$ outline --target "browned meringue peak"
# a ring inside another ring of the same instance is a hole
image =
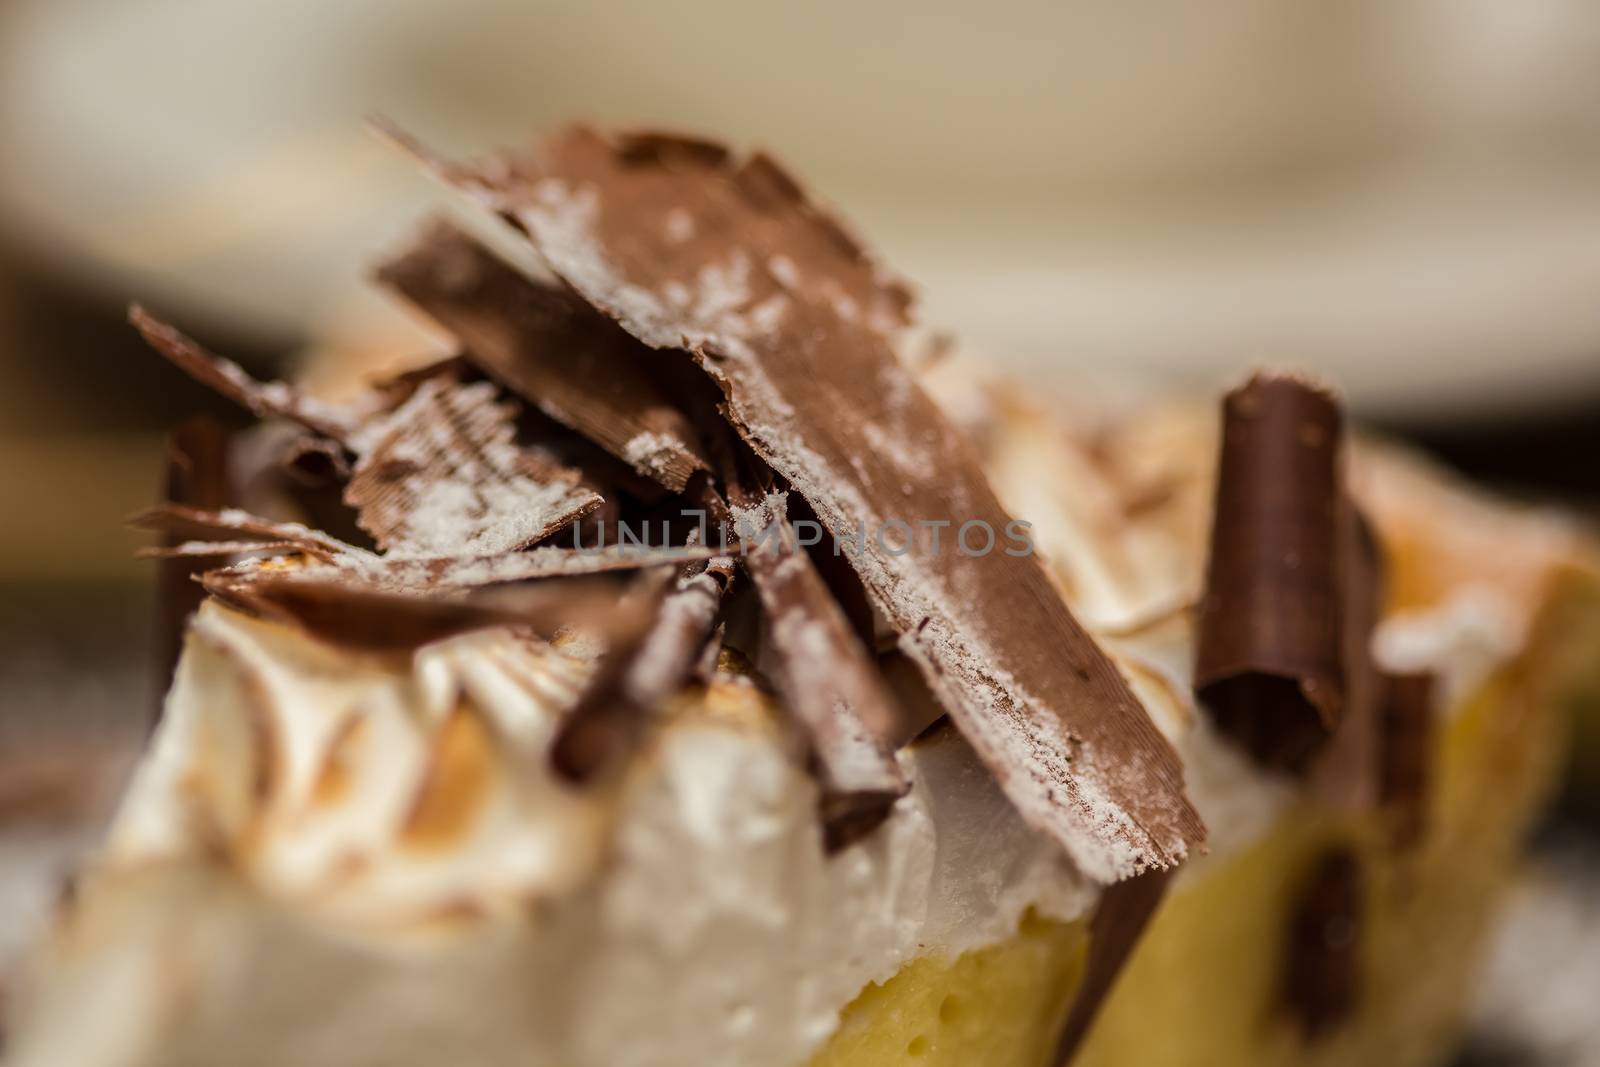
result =
[[[967,442],[946,422],[893,352],[888,333],[906,323],[910,292],[876,265],[838,223],[808,203],[796,183],[764,155],[736,164],[719,145],[653,134],[606,137],[581,128],[543,142],[533,160],[497,161],[475,170],[432,161],[441,174],[518,223],[560,279],[653,348],[686,349],[726,394],[728,419],[758,455],[800,492],[835,538],[848,540],[860,524],[873,531],[905,516],[959,526],[979,520],[997,535],[1012,521],[995,498]],[[1107,881],[1175,863],[1205,836],[1183,790],[1181,765],[1110,661],[1073,619],[1038,560],[995,552],[974,557],[890,552],[870,538],[851,560],[877,608],[1024,817],[1056,838],[1082,868]]]
[[[402,389],[370,389],[356,402],[341,406],[318,403],[284,382],[258,383],[235,364],[211,353],[136,306],[129,316],[150,343],[187,373],[260,415],[287,417],[342,445],[357,456],[344,500],[358,511],[358,522],[385,548],[407,556],[437,556],[454,553],[488,556],[526,547],[599,507],[600,495],[580,485],[581,473],[536,450],[514,442],[516,405],[497,402],[496,387],[487,383],[464,384],[454,377],[448,363],[398,383]]]

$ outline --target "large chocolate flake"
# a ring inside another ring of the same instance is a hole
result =
[[[658,349],[686,349],[725,392],[728,419],[758,455],[804,497],[833,536],[854,547],[850,557],[873,603],[900,635],[900,643],[1025,819],[1057,839],[1084,870],[1106,880],[1173,864],[1204,839],[1204,829],[1184,793],[1181,765],[1108,658],[1074,619],[1037,559],[1007,536],[1019,530],[996,499],[969,444],[942,416],[892,351],[889,332],[906,322],[910,294],[868,258],[843,228],[808,202],[794,182],[764,155],[737,163],[716,145],[655,135],[607,138],[581,128],[543,143],[534,162],[497,164],[478,173],[444,165],[440,172],[520,224],[559,277],[641,340]],[[931,524],[945,532],[943,551],[903,551],[894,531]]]

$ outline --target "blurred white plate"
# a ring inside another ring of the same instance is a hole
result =
[[[469,152],[577,116],[693,127],[772,147],[924,289],[924,317],[996,359],[1073,380],[1214,380],[1259,359],[1312,364],[1342,383],[1368,413],[1423,417],[1502,412],[1600,397],[1600,7],[1581,0],[1387,0],[1334,6],[1315,0],[1160,1],[1158,5],[891,3],[596,5],[403,0],[103,0],[14,0],[0,12],[0,222],[108,289],[193,315],[265,329],[315,330],[362,307],[361,270],[440,194],[362,132],[361,115],[380,109],[449,149]]]

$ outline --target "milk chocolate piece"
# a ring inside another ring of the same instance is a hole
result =
[[[495,555],[532,545],[601,505],[601,496],[579,485],[579,473],[514,442],[514,406],[497,402],[495,386],[485,382],[462,385],[445,376],[424,380],[401,406],[363,428],[358,460],[345,491],[345,500],[359,511],[359,523],[387,550],[410,556]]]
[[[436,220],[411,249],[379,268],[378,278],[451,333],[465,348],[469,360],[523,399],[674,492],[683,491],[690,476],[708,466],[699,451],[694,429],[652,375],[653,354],[613,322],[567,291],[532,281],[507,265],[453,224]]]
[[[1173,871],[1153,870],[1106,888],[1090,921],[1090,938],[1083,974],[1058,1038],[1053,1062],[1060,1067],[1070,1063],[1166,893]]]
[[[1339,561],[1342,415],[1329,392],[1287,375],[1259,374],[1224,399],[1222,440],[1205,595],[1201,603],[1195,675],[1195,691],[1221,730],[1266,764],[1302,771],[1341,720],[1345,699],[1343,639],[1344,580]]]
[[[1181,765],[1109,660],[1069,613],[1038,560],[1008,541],[1009,523],[968,444],[944,418],[894,354],[888,332],[906,322],[910,292],[869,259],[847,231],[808,202],[795,182],[760,154],[740,164],[704,143],[656,135],[609,138],[579,128],[543,143],[536,162],[501,161],[476,172],[432,161],[442,174],[522,226],[558,277],[653,348],[688,351],[725,392],[728,418],[752,448],[805,498],[831,533],[845,543],[867,531],[852,559],[871,599],[1024,818],[1059,841],[1083,870],[1106,881],[1175,863],[1205,838],[1203,827],[1183,792]],[[976,552],[898,553],[875,536],[899,523],[945,522],[952,533],[966,525]]]
[[[664,570],[639,576],[624,601],[623,608],[611,621],[605,649],[597,669],[561,725],[551,749],[551,765],[568,780],[582,783],[618,766],[623,756],[635,747],[658,703],[674,690],[648,692],[633,683],[636,670],[660,624],[673,574]],[[686,653],[691,662],[698,648]],[[674,655],[683,655],[682,648],[674,648]]]
[[[1285,978],[1281,988],[1284,1008],[1304,1039],[1310,1040],[1322,1036],[1351,1016],[1357,1008],[1360,989],[1361,942],[1364,907],[1364,877],[1359,855],[1346,845],[1334,846],[1317,861],[1291,915],[1286,947]]]
[[[157,318],[137,304],[129,308],[129,320],[151,346],[194,379],[244,407],[260,418],[283,417],[299,423],[314,432],[337,441],[346,442],[360,423],[357,412],[321,402],[306,396],[294,387],[281,381],[259,382],[232,361],[213,354],[172,326]]]

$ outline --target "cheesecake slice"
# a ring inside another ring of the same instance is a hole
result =
[[[1582,651],[1600,637],[1600,586],[1592,544],[1568,520],[1485,499],[1393,445],[1349,436],[1329,390],[1290,374],[1258,374],[1225,399],[1103,408],[992,380],[965,361],[908,354],[909,294],[771,160],[680,137],[574,132],[481,165],[423,161],[514,228],[493,244],[437,221],[377,276],[453,341],[450,355],[331,402],[285,382],[258,382],[141,310],[134,321],[163,355],[268,421],[229,457],[185,455],[173,497],[137,521],[164,534],[160,566],[203,585],[161,721],[102,850],[66,896],[6,1019],[10,1067],[483,1064],[588,1067],[1436,1062],[1450,1051],[1493,909],[1557,764],[1570,700],[1600,672]]]

